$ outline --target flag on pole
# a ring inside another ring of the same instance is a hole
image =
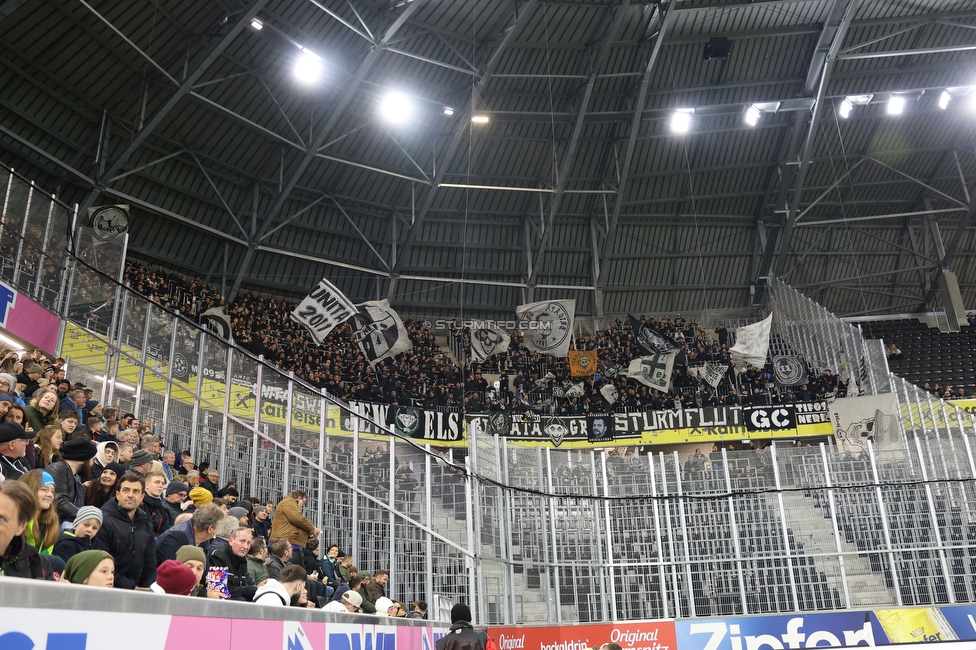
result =
[[[321,345],[332,330],[341,323],[349,319],[357,311],[355,305],[336,287],[328,279],[322,278],[314,289],[298,306],[289,316],[292,321],[301,325],[307,329],[316,343]]]
[[[675,356],[675,350],[667,353],[649,355],[631,361],[628,370],[628,377],[634,379],[647,386],[665,392],[669,391]]]
[[[619,398],[619,392],[613,384],[608,383],[600,388],[600,393],[609,404],[614,404]]]
[[[637,343],[643,354],[665,353],[674,350],[678,350],[681,346],[669,336],[662,334],[643,324],[639,320],[633,316],[629,315],[628,319]]]
[[[229,342],[233,343],[233,339],[230,319],[224,312],[222,307],[218,306],[205,311],[200,315],[201,323],[205,328],[219,337]]]
[[[573,376],[593,376],[596,372],[598,359],[596,350],[579,351],[573,350],[569,350],[570,374]]]
[[[772,320],[772,313],[767,318],[759,322],[736,329],[736,344],[729,350],[737,366],[753,365],[760,368],[765,365],[768,350]]]
[[[727,363],[706,363],[704,369],[704,373],[703,377],[704,381],[714,388],[718,387],[725,375],[729,367]]]
[[[398,315],[389,305],[388,300],[366,302],[357,306],[358,310],[352,317],[353,332],[363,354],[372,367],[382,360],[412,349],[412,345],[405,327]]]
[[[793,355],[778,355],[773,360],[774,378],[777,385],[782,387],[793,386],[799,386],[808,382],[808,373],[804,362]]]
[[[516,313],[521,323],[523,331],[523,342],[530,351],[561,357],[567,357],[572,337],[572,329],[575,310],[575,300],[551,300],[521,305],[516,308]]]
[[[508,333],[492,324],[488,324],[488,327],[472,327],[470,337],[472,362],[482,362],[492,355],[507,351],[511,340]]]

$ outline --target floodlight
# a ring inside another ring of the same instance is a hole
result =
[[[745,109],[744,116],[744,122],[748,125],[752,127],[756,126],[761,116],[761,110],[755,105],[750,105]]]
[[[262,30],[264,26],[262,21],[255,17],[256,18],[252,18],[250,25],[254,30],[258,31]]]
[[[976,89],[970,91],[966,97],[966,106],[970,112],[976,112]]]
[[[454,111],[453,107],[445,106],[443,110],[443,114],[447,116],[453,116],[455,111]]]
[[[845,119],[849,118],[850,114],[853,109],[853,105],[849,99],[845,98],[840,104],[839,113],[840,116]]]
[[[938,103],[939,108],[945,110],[950,102],[952,97],[948,90],[944,90],[940,96]]]
[[[474,113],[471,118],[471,122],[477,124],[487,124],[490,120],[489,115],[485,113]]]
[[[692,118],[695,108],[678,108],[673,114],[671,120],[671,129],[674,133],[683,134],[688,133],[691,128]]]
[[[297,79],[301,82],[307,84],[312,84],[318,81],[322,74],[323,70],[323,60],[306,48],[302,48],[302,52],[295,64],[294,73]]]
[[[380,114],[386,121],[394,123],[401,123],[407,120],[412,112],[412,101],[404,94],[398,91],[394,91],[387,94],[383,99],[380,105]]]
[[[906,105],[906,98],[902,95],[891,95],[887,104],[886,112],[890,115],[899,115],[903,113]]]

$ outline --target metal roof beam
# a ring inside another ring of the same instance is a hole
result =
[[[605,64],[610,51],[610,46],[630,5],[630,0],[621,0],[616,14],[612,19],[592,68],[576,113],[572,134],[563,154],[563,158],[558,169],[556,193],[551,199],[548,220],[543,225],[543,235],[536,258],[534,274],[538,274],[545,260],[546,249],[551,239],[551,234],[555,219],[565,192],[574,161],[584,121],[598,74]],[[530,277],[529,282],[535,278]]]
[[[675,5],[674,1],[657,5],[660,24],[652,49],[644,65],[644,70],[635,99],[626,148],[619,172],[618,191],[609,222],[607,236],[604,242],[603,252],[604,258],[612,251],[616,236],[617,224],[621,211],[637,141],[643,117],[644,107],[652,74],[666,39],[668,31],[675,19],[676,14],[673,10]],[[604,263],[597,285],[602,287],[609,265]]]
[[[453,158],[470,127],[470,118],[473,108],[473,98],[481,94],[489,81],[503,54],[506,50],[526,17],[534,8],[538,0],[527,0],[509,28],[505,32],[503,38],[490,57],[483,70],[479,80],[472,90],[471,98],[464,110],[458,111],[457,126],[449,146],[441,156],[442,164],[435,175],[422,204],[400,250],[399,256],[393,268],[393,274],[398,273],[407,259],[409,250],[418,235],[438,193],[438,187],[447,172],[448,163]],[[391,297],[396,283],[391,283]]]

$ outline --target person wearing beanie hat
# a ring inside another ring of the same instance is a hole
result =
[[[485,650],[487,643],[487,633],[483,630],[473,628],[471,622],[472,616],[469,607],[463,603],[456,603],[451,610],[452,625],[449,629],[449,633],[436,642],[436,650],[460,650],[464,648],[470,648],[476,650]]]
[[[213,497],[212,493],[204,488],[197,487],[189,491],[189,498],[197,508],[209,504],[213,501]]]
[[[197,587],[189,594],[194,597],[202,592],[205,588],[203,581],[207,568],[207,563],[206,556],[202,548],[195,546],[186,545],[179,548],[176,553],[176,561],[191,569],[194,573],[197,583]]]
[[[270,534],[271,522],[269,519],[269,512],[267,506],[259,505],[254,508],[254,516],[253,527],[255,536],[259,536],[264,538],[267,544],[270,540]]]
[[[129,466],[128,473],[134,473],[143,476],[147,475],[152,469],[153,458],[151,454],[143,449],[139,449],[133,453]]]
[[[61,449],[61,459],[45,467],[55,480],[55,504],[61,521],[73,521],[79,508],[85,503],[86,489],[83,483],[89,480],[94,456],[97,451],[97,446],[85,437],[79,437],[64,442]]]
[[[0,373],[0,393],[12,396],[14,395],[17,381],[14,375],[6,373]],[[3,381],[7,381],[7,385],[3,385]]]
[[[177,560],[167,560],[157,567],[156,580],[150,586],[150,590],[155,593],[186,596],[190,595],[199,584],[194,571]]]
[[[68,583],[110,588],[114,587],[114,559],[109,553],[101,550],[88,550],[77,554],[70,558],[62,575],[62,581]]]
[[[188,488],[185,483],[175,479],[169,482],[166,489],[164,499],[164,504],[173,514],[174,519],[184,512],[182,506],[188,495]]]
[[[54,554],[66,562],[79,553],[94,549],[94,539],[102,525],[103,515],[101,509],[87,505],[80,508],[72,525],[72,529],[62,531],[54,548]]]
[[[249,521],[248,512],[245,508],[241,507],[234,507],[229,509],[228,516],[233,517],[239,520],[241,525],[245,527],[249,527]]]

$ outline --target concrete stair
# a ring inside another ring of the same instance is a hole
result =
[[[817,570],[825,575],[830,586],[837,589],[843,598],[844,588],[837,553],[837,542],[830,519],[825,517],[824,509],[817,507],[812,499],[799,492],[787,492],[782,494],[788,527],[792,530],[797,545],[807,554],[814,557]],[[883,576],[873,571],[867,556],[860,553],[856,546],[847,542],[841,532],[840,547],[844,554],[842,560],[850,595],[850,607],[868,607],[878,605],[889,605],[895,602],[894,590],[886,586]],[[772,507],[779,508],[774,494],[766,497]]]

